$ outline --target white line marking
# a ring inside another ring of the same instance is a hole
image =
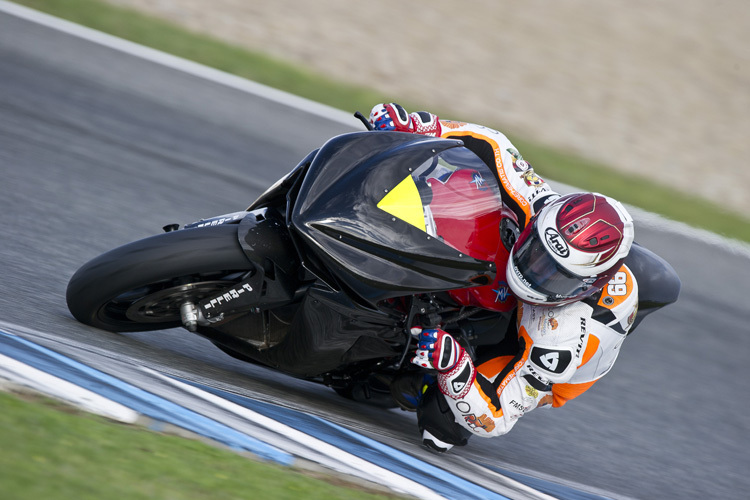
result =
[[[139,414],[131,409],[88,390],[4,355],[0,353],[0,379],[8,380],[14,384],[42,393],[73,405],[86,411],[125,423],[134,423],[139,419]]]
[[[361,128],[360,122],[350,113],[243,78],[207,66],[138,44],[22,6],[4,0],[0,0],[0,11],[94,43],[106,47],[173,69],[245,92],[278,103],[355,128]]]
[[[395,490],[425,499],[439,499],[444,498],[421,484],[387,470],[340,449],[305,433],[289,427],[258,413],[212,394],[159,373],[143,366],[144,371],[212,404],[265,428],[272,432],[283,435],[334,459],[338,462],[346,465],[347,472],[353,470],[357,471],[359,476],[369,480],[388,485]]]
[[[3,0],[0,0],[0,11],[94,43],[220,84],[345,125],[350,126],[354,129],[361,129],[359,121],[350,113],[215,69],[122,39]],[[639,210],[638,212],[649,215],[641,218],[647,226],[675,234],[683,235],[729,251],[740,256],[750,259],[750,244],[749,244],[664,218],[658,215]]]

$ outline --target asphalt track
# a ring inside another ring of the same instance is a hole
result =
[[[115,335],[79,325],[69,314],[63,300],[68,279],[83,262],[111,248],[156,233],[167,223],[183,223],[244,208],[265,188],[326,139],[350,128],[294,108],[86,42],[0,13],[0,311],[0,320],[52,333],[56,337],[158,365],[174,365],[206,385],[230,386],[267,401],[275,400],[328,418],[449,469],[473,462],[573,484],[615,497],[658,498],[744,498],[750,490],[750,425],[747,381],[750,377],[750,330],[747,306],[750,260],[746,251],[731,251],[708,239],[655,229],[652,224],[637,225],[636,239],[671,261],[684,283],[680,302],[648,318],[627,342],[613,371],[580,399],[559,410],[531,412],[509,435],[491,440],[474,439],[468,447],[438,458],[420,450],[412,414],[379,410],[338,398],[331,390],[234,361],[203,340],[180,330],[143,334]]]

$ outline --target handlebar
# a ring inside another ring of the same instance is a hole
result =
[[[365,126],[369,131],[374,130],[374,126],[370,123],[368,118],[364,116],[361,112],[357,111],[353,115],[360,120]]]

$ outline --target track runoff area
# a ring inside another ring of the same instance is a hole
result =
[[[52,333],[32,330],[19,325],[0,323],[0,386],[31,389],[69,402],[83,409],[118,421],[146,426],[152,429],[207,438],[232,449],[250,453],[260,459],[286,465],[319,464],[333,471],[420,498],[554,498],[593,498],[597,496],[550,482],[505,471],[484,470],[481,480],[476,482],[449,472],[385,444],[310,414],[274,405],[194,382],[169,372],[116,359],[112,353],[56,339]],[[359,130],[362,126],[351,114],[180,58],[130,42],[11,3],[0,0],[0,12],[124,53],[201,78]],[[741,255],[750,257],[750,245],[730,240],[630,207],[639,223],[721,246]],[[558,192],[573,191],[572,187],[556,184]],[[107,371],[113,364],[119,364],[116,377]]]

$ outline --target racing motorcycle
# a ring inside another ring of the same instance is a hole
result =
[[[66,300],[73,317],[85,324],[117,333],[182,327],[206,338],[228,355],[329,385],[343,396],[385,406],[395,406],[387,387],[394,376],[417,368],[406,361],[416,348],[410,332],[411,326],[440,327],[452,334],[474,358],[515,332],[515,301],[505,281],[505,264],[519,231],[516,216],[503,203],[496,178],[488,166],[458,140],[403,133],[362,131],[336,136],[312,152],[243,211],[204,219],[183,226],[166,225],[163,233],[116,248],[84,264],[69,281]],[[639,311],[631,332],[647,314],[676,300],[680,281],[669,263],[636,243],[626,261],[639,283]],[[358,112],[356,116],[370,129],[367,119]]]

